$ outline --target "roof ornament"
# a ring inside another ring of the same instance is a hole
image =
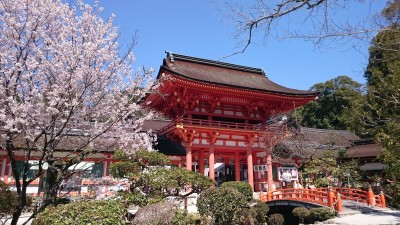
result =
[[[174,61],[174,57],[172,52],[167,51],[166,50],[167,56],[173,64]]]
[[[263,68],[260,68],[260,70],[261,70],[263,75],[267,78],[268,78],[268,76],[265,72]]]

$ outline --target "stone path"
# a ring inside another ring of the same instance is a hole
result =
[[[400,224],[400,211],[387,208],[373,207],[367,205],[363,203],[359,203],[350,201],[343,201],[343,212],[339,214],[339,217],[325,221],[324,224],[357,225],[389,225]]]
[[[20,217],[18,221],[18,225],[22,225],[23,223],[27,221],[27,219],[32,215],[29,213],[23,213]],[[11,220],[7,221],[5,225],[9,225],[11,224]],[[26,224],[29,225],[32,223],[32,220],[31,220]]]

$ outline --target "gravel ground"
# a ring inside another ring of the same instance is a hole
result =
[[[353,225],[389,225],[400,224],[400,211],[391,210],[387,209],[388,210],[375,210],[372,212],[367,213],[363,214],[360,213],[352,215],[348,215],[328,220],[328,221],[324,222],[324,224],[330,224]]]

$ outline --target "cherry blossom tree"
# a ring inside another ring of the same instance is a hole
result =
[[[129,46],[125,54],[121,54],[118,38],[118,29],[113,24],[113,15],[107,20],[103,20],[100,14],[102,10],[97,1],[93,7],[78,0],[76,4],[67,4],[60,0],[0,0],[0,116],[1,148],[7,152],[15,179],[19,203],[13,215],[12,224],[16,224],[26,203],[26,194],[28,185],[46,172],[47,176],[44,199],[41,209],[54,202],[61,182],[66,178],[68,169],[94,153],[116,149],[123,149],[128,153],[132,153],[139,149],[151,149],[151,140],[148,134],[141,132],[141,123],[152,115],[143,112],[139,102],[141,98],[156,87],[151,81],[152,69],[135,72],[131,66],[134,59],[132,52],[133,44]],[[29,177],[32,159],[36,159],[36,172]],[[17,160],[23,160],[23,170],[17,170]]]

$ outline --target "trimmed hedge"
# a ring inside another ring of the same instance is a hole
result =
[[[270,210],[268,205],[264,202],[257,200],[255,205],[252,207],[250,208],[255,211],[255,216],[256,220],[262,224],[266,222],[266,216],[269,210]]]
[[[313,208],[309,210],[310,213],[308,217],[307,216],[307,221],[311,223],[314,223],[318,221],[324,221],[335,217],[335,211],[329,208],[324,207],[320,207],[318,208]]]
[[[247,201],[251,201],[253,198],[253,192],[251,186],[248,182],[234,181],[228,181],[230,182],[225,182],[221,184],[220,188],[231,188],[235,189],[241,193],[246,196]]]
[[[198,210],[201,216],[205,217],[209,217],[213,220],[213,224],[218,225],[238,224],[236,216],[244,209],[249,208],[248,203],[245,196],[237,190],[232,188],[228,188],[220,187],[221,188],[210,189],[202,192],[197,200],[197,204]]]
[[[269,216],[268,217],[267,221],[268,225],[283,225],[285,221],[283,215],[282,215],[278,213],[275,213]]]
[[[297,207],[292,210],[292,213],[294,216],[299,218],[299,222],[302,223],[304,223],[306,217],[307,218],[310,214],[310,212],[308,208],[302,207]]]
[[[125,207],[120,201],[110,200],[108,201],[95,201],[79,202],[62,205],[59,205],[55,207],[48,207],[35,218],[32,225],[51,225],[55,224],[60,225],[74,225],[81,224],[104,225],[125,225]]]

